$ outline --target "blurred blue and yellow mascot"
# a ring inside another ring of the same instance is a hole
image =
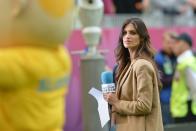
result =
[[[0,15],[1,22],[0,23],[0,131],[62,131],[65,123],[65,98],[68,88],[68,83],[72,67],[70,57],[68,52],[63,45],[71,30],[74,17],[74,1],[70,0],[0,0],[0,7],[1,10]]]

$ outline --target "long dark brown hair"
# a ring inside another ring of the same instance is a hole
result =
[[[132,24],[133,25],[135,29],[137,34],[138,34],[140,39],[140,43],[137,49],[136,48],[135,58],[133,59],[136,59],[145,55],[146,58],[150,60],[154,67],[157,72],[158,77],[159,76],[158,70],[154,61],[155,50],[151,47],[151,43],[149,34],[146,26],[142,20],[138,18],[130,18],[132,19],[127,19],[122,26],[118,42],[118,45],[116,49],[115,48],[115,53],[116,61],[118,65],[118,67],[116,73],[116,79],[118,82],[118,79],[123,70],[126,66],[128,64],[131,62],[131,57],[128,49],[124,47],[123,42],[123,33],[125,28],[128,24]],[[158,79],[158,81],[160,81],[159,78]]]

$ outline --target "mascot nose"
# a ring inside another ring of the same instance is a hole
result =
[[[38,0],[39,2],[39,4],[44,11],[45,12],[49,15],[53,17],[61,17],[65,16],[65,14],[70,12],[73,9],[74,5],[74,1],[72,0]]]

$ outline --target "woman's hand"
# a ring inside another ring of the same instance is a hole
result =
[[[113,105],[119,101],[119,99],[117,97],[116,93],[104,93],[103,95],[105,100],[110,104]]]

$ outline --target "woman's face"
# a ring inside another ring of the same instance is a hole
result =
[[[123,44],[125,48],[132,49],[137,48],[140,43],[140,39],[139,36],[136,31],[134,26],[132,26],[134,25],[130,23],[131,24],[127,24],[129,25],[125,26],[123,33]]]

